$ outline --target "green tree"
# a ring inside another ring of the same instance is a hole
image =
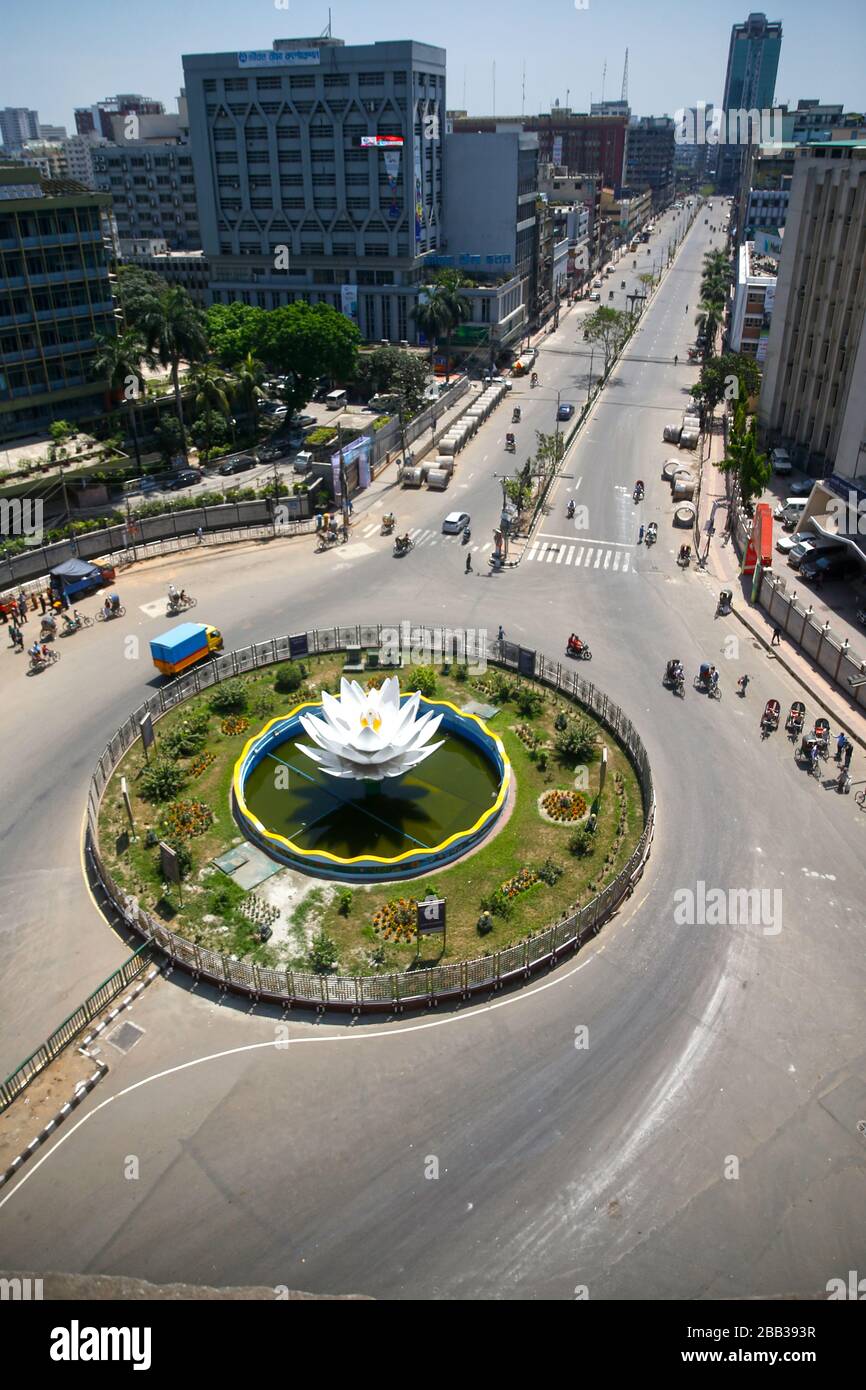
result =
[[[157,299],[169,289],[168,283],[159,275],[132,264],[120,264],[117,271],[117,295],[127,328],[132,329],[140,327],[145,304],[149,301]]]
[[[235,367],[250,353],[261,359],[261,344],[264,326],[269,314],[274,312],[236,301],[229,305],[213,305],[206,312],[206,332],[210,351],[223,366]]]
[[[625,338],[632,323],[632,316],[622,311],[601,306],[584,320],[584,340],[593,344],[601,344],[606,372],[613,357]]]
[[[451,316],[445,294],[441,286],[434,283],[424,290],[424,300],[420,299],[410,314],[417,327],[428,341],[430,352],[430,369],[433,369],[434,355],[441,337],[449,331]]]
[[[52,441],[49,447],[49,457],[52,462],[66,457],[66,441],[75,435],[75,426],[68,421],[60,419],[51,423],[49,427],[49,433]]]
[[[459,270],[443,270],[436,275],[435,282],[440,290],[447,315],[446,333],[447,337],[446,350],[446,383],[450,378],[451,348],[454,331],[462,323],[471,319],[471,303],[459,292],[467,283]]]
[[[111,337],[100,335],[96,337],[97,351],[92,363],[93,376],[107,381],[110,394],[114,395],[119,391],[123,392],[130,432],[139,474],[141,470],[141,461],[138,419],[135,408],[137,400],[144,397],[144,387],[141,371],[142,362],[150,363],[151,359],[145,348],[143,340],[137,330],[128,330]]]
[[[193,363],[203,360],[207,349],[204,316],[184,289],[178,287],[167,290],[158,297],[143,300],[138,324],[148,350],[164,368],[169,367],[174,396],[176,413],[181,427],[182,453],[187,456],[182,399],[179,378],[179,369],[181,360]]]
[[[257,406],[258,401],[264,398],[264,393],[261,388],[261,383],[264,378],[265,370],[260,360],[251,352],[247,352],[235,368],[230,389],[233,402],[235,402],[240,413],[255,423]]]
[[[210,459],[211,451],[225,447],[229,440],[229,427],[223,414],[214,410],[203,410],[201,415],[194,420],[189,429],[190,436],[200,451],[203,461]]]
[[[161,418],[155,432],[155,439],[162,461],[166,464],[170,464],[177,456],[182,447],[183,437],[180,423],[174,415],[167,414]]]
[[[211,432],[214,419],[222,417],[224,424],[228,420],[230,413],[229,393],[231,385],[224,373],[214,364],[208,363],[194,368],[190,373],[189,381],[192,391],[195,409],[201,412],[201,421],[204,427],[204,450],[209,454],[211,446]]]

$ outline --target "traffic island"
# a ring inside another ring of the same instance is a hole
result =
[[[436,746],[418,766],[376,788],[322,773],[298,746],[309,739],[299,720],[339,704],[346,639],[339,651],[315,652],[316,634],[307,634],[304,658],[280,662],[280,642],[260,644],[259,667],[239,671],[246,659],[236,652],[188,678],[185,700],[171,683],[146,757],[137,738],[139,711],[111,744],[116,756],[102,765],[91,801],[88,844],[93,868],[127,919],[188,969],[250,993],[297,1002],[365,1008],[468,992],[526,973],[590,936],[634,884],[650,846],[654,806],[646,752],[625,715],[571,672],[537,658],[534,677],[493,666],[474,674],[458,663],[408,667],[401,672],[398,714],[418,691],[417,714],[437,718]],[[388,677],[374,669],[353,684],[372,710]],[[420,921],[424,902],[445,903],[446,930],[427,933]]]

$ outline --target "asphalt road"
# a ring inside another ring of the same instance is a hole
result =
[[[126,1056],[104,1042],[110,1075],[0,1201],[0,1248],[9,1267],[89,1271],[217,1284],[259,1283],[388,1297],[570,1299],[585,1284],[593,1298],[702,1298],[816,1293],[863,1262],[864,1120],[862,812],[798,769],[783,730],[762,741],[759,712],[770,695],[787,707],[802,691],[733,619],[717,619],[709,579],[677,568],[661,430],[696,374],[671,358],[690,340],[702,256],[709,236],[699,220],[568,458],[535,547],[514,570],[491,576],[484,551],[498,514],[509,405],[504,403],[461,456],[455,483],[444,495],[386,490],[356,507],[352,542],[319,557],[308,539],[149,563],[123,577],[127,619],[66,639],[60,665],[32,680],[20,673],[22,658],[1,654],[4,883],[0,967],[3,1063],[14,1064],[127,952],[96,914],[81,882],[78,848],[87,772],[110,732],[149,687],[146,640],[162,620],[140,606],[157,603],[173,578],[199,597],[196,617],[219,624],[230,647],[307,624],[383,620],[485,627],[557,655],[575,627],[593,646],[592,676],[639,724],[653,764],[660,813],[652,858],[637,894],[590,948],[523,990],[428,1016],[334,1024],[292,1016],[288,1048],[275,1048],[277,1016],[194,989],[179,976],[151,987],[128,1015],[145,1033]],[[573,312],[541,348],[538,390],[523,389],[522,440],[551,425],[554,402],[586,389],[586,363]],[[768,892],[753,925],[680,925],[674,896],[699,884]],[[712,703],[689,687],[680,701],[659,683],[668,656],[681,656],[689,675],[707,658],[722,670],[722,701]],[[465,547],[440,535],[443,513],[459,507],[472,513],[475,573],[464,574]],[[418,539],[411,556],[396,561],[377,523],[389,506]],[[636,544],[638,525],[654,516],[661,534],[653,551]],[[569,496],[588,510],[579,531],[564,521]],[[635,508],[630,496],[636,476],[647,482],[646,502]],[[734,693],[743,670],[753,678],[745,701]],[[138,1180],[124,1176],[127,1155],[139,1158]],[[588,1047],[574,1046],[579,1026],[588,1027]]]

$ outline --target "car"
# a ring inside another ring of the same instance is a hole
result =
[[[260,463],[272,462],[284,457],[290,447],[288,443],[274,443],[261,448],[258,452],[258,459]]]
[[[599,291],[593,291],[589,297],[591,302],[600,302],[601,297]]]
[[[571,419],[574,414],[575,408],[573,404],[564,402],[560,404],[557,413],[557,419],[560,421],[566,421]]]
[[[157,490],[160,485],[158,481],[151,477],[146,477],[141,480],[139,489],[141,493],[148,493]]]
[[[254,468],[257,464],[257,459],[251,455],[243,455],[227,460],[218,467],[218,474],[225,476],[231,475]]]
[[[169,484],[170,490],[177,490],[194,485],[201,481],[202,475],[200,471],[196,469],[183,469],[172,478]]]
[[[305,436],[303,431],[291,431],[288,436],[286,441],[288,449],[299,449],[304,443]]]
[[[455,511],[449,513],[445,518],[442,525],[442,530],[443,534],[460,534],[469,526],[470,518],[468,513]]]
[[[800,575],[804,580],[820,582],[826,579],[844,578],[855,572],[858,567],[856,562],[844,546],[830,551],[826,550],[808,557],[800,565]]]
[[[776,548],[782,555],[788,555],[795,546],[802,543],[802,534],[787,534],[779,537],[776,542]]]
[[[801,563],[815,548],[815,544],[814,540],[804,540],[800,538],[797,543],[788,551],[788,563],[793,569],[798,569]]]
[[[299,428],[314,427],[317,423],[316,418],[308,414],[301,414],[293,417],[290,422],[291,429]]]
[[[773,448],[771,456],[772,470],[778,474],[789,474],[792,470],[792,466],[790,458],[787,452],[784,448]]]
[[[807,497],[810,495],[815,483],[815,479],[809,478],[793,481],[788,485],[789,495],[793,497]]]

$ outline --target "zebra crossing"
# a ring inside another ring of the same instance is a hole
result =
[[[631,566],[631,555],[629,549],[597,543],[568,543],[560,541],[538,541],[529,548],[525,557],[527,563],[534,562],[558,565],[562,564],[577,568],[609,571],[618,574],[635,573]]]
[[[482,544],[464,543],[460,534],[444,534],[440,531],[421,527],[407,530],[409,536],[416,548],[423,547],[431,547],[440,543],[460,546],[464,552],[484,553],[492,549],[492,541]],[[381,533],[381,522],[356,528],[357,532],[365,539]]]

